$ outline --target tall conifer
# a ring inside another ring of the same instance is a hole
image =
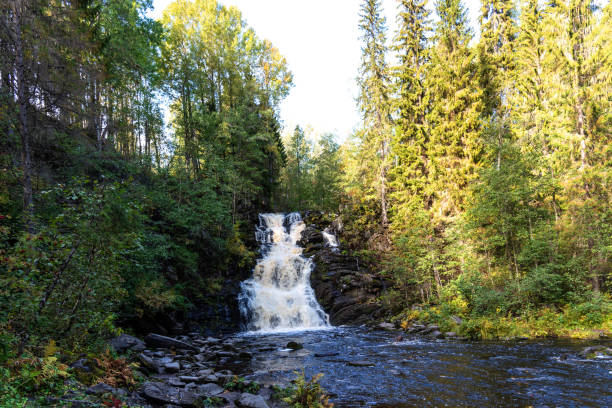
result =
[[[364,0],[361,9],[359,26],[362,33],[363,47],[358,82],[360,89],[358,100],[358,105],[363,117],[365,130],[361,139],[363,156],[371,159],[377,174],[372,174],[371,179],[374,187],[377,191],[380,204],[381,224],[384,228],[388,223],[388,188],[387,184],[390,148],[391,124],[389,86],[389,71],[386,60],[387,49],[386,44],[386,20],[381,14],[380,0]]]
[[[426,69],[428,61],[428,50],[429,12],[426,8],[426,0],[399,0],[399,11],[398,18],[399,28],[393,48],[397,52],[399,65],[394,69],[394,73],[397,99],[396,108],[398,116],[396,130],[392,143],[394,158],[394,165],[392,169],[393,183],[396,199],[401,203],[416,195],[421,195],[423,190],[427,171],[426,166],[426,149],[427,135],[424,127],[427,104],[424,83]]]
[[[477,65],[469,45],[472,35],[469,25],[466,11],[460,0],[438,0],[435,5],[439,20],[436,27],[434,39],[435,43],[431,53],[431,66],[428,70],[427,83],[427,94],[431,104],[426,119],[426,123],[429,139],[427,145],[427,153],[430,162],[426,194],[430,195],[435,218],[441,221],[459,214],[464,205],[466,186],[475,176],[482,150],[479,136],[481,124],[482,100],[477,81]]]

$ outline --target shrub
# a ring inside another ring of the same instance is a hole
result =
[[[283,398],[284,402],[288,403],[291,408],[332,408],[333,404],[329,402],[329,397],[318,382],[323,375],[324,374],[318,374],[314,376],[309,380],[305,380],[305,374],[303,373],[296,373],[298,377],[294,381],[294,385],[290,396]]]

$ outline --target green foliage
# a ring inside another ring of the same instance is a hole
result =
[[[260,383],[254,382],[248,382],[242,377],[237,376],[233,376],[232,379],[224,384],[224,388],[230,391],[247,392],[247,393],[256,394],[258,393],[261,387]]]
[[[286,150],[286,166],[281,170],[280,185],[274,206],[286,211],[302,211],[306,209],[330,212],[337,212],[340,200],[340,189],[339,185],[341,174],[341,160],[339,152],[339,146],[335,141],[335,136],[331,134],[322,134],[315,145],[308,137],[313,133],[307,133],[298,126],[285,142]]]
[[[306,380],[304,372],[298,373],[290,392],[290,396],[286,396],[281,399],[292,408],[332,408],[333,404],[329,402],[329,397],[318,382],[322,376],[322,374],[318,374],[314,376],[309,380]],[[276,395],[287,394],[287,391],[280,390]]]

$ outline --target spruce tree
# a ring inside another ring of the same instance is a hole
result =
[[[431,52],[431,64],[427,72],[427,96],[431,104],[426,117],[426,126],[429,137],[427,148],[429,167],[427,188],[425,192],[428,197],[435,222],[449,220],[460,213],[464,207],[467,184],[475,177],[480,162],[481,148],[480,138],[482,103],[481,93],[478,86],[477,65],[469,45],[472,35],[468,22],[467,13],[460,0],[438,0],[435,5],[439,19],[435,31],[434,39],[435,43]]]
[[[388,173],[390,148],[391,124],[389,85],[389,72],[386,60],[386,34],[385,19],[381,14],[380,0],[364,0],[361,9],[359,26],[361,30],[363,42],[361,64],[358,81],[360,92],[358,99],[358,105],[363,117],[365,131],[362,136],[361,147],[363,155],[373,161],[368,165],[377,173],[369,175],[370,181],[365,188],[377,190],[380,206],[381,226],[386,227],[388,223]]]
[[[424,85],[425,73],[428,61],[428,52],[429,12],[426,8],[426,1],[420,0],[399,0],[400,10],[398,16],[399,28],[393,48],[397,53],[399,65],[394,69],[394,79],[397,97],[396,104],[397,115],[395,135],[393,139],[392,148],[394,156],[394,164],[391,171],[393,180],[394,196],[401,203],[416,195],[421,195],[424,185],[427,172],[426,165],[426,148],[427,136],[424,126],[427,107],[426,94]]]
[[[514,57],[516,34],[517,30],[516,26],[514,0],[482,0],[480,21],[481,27],[481,36],[478,50],[480,62],[480,80],[483,93],[484,111],[488,123],[485,132],[486,138],[496,154],[496,169],[500,169],[503,144],[510,136],[508,120],[510,109],[507,102],[512,85],[511,78],[515,63]]]

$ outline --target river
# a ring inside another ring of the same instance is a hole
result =
[[[577,356],[586,343],[554,340],[521,342],[468,342],[414,338],[394,341],[398,333],[371,330],[357,327],[341,327],[324,330],[273,334],[249,333],[236,335],[231,339],[237,347],[253,351],[254,357],[251,361],[227,366],[232,371],[262,383],[287,383],[303,370],[308,378],[317,373],[325,374],[320,382],[331,395],[336,407],[443,407],[612,407],[612,359],[583,359]],[[285,347],[290,340],[304,345],[303,350],[291,351]]]

